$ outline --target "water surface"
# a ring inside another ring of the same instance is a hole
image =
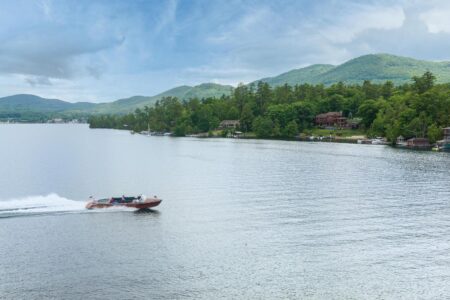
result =
[[[0,298],[129,299],[301,299],[375,299],[448,298],[450,273],[450,155],[443,153],[405,151],[382,146],[251,140],[147,137],[114,130],[90,130],[84,125],[0,125]],[[138,193],[158,196],[165,199],[155,212],[141,215],[125,209],[87,211],[83,209],[85,198]]]

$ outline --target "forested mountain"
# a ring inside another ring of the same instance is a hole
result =
[[[189,86],[180,86],[151,97],[140,96],[136,96],[124,99],[117,100],[110,103],[103,103],[99,104],[93,108],[92,112],[97,113],[125,113],[134,111],[135,109],[153,105],[156,101],[160,100],[164,97],[169,97],[167,96],[175,97],[181,100],[187,100],[192,98],[196,98],[200,99],[214,97],[220,97],[223,95],[230,95],[233,90],[232,86],[209,83],[205,83],[193,87]]]
[[[273,87],[282,86],[286,84],[293,86],[307,83],[316,85],[321,84],[328,86],[340,82],[347,84],[361,84],[367,80],[375,84],[390,81],[395,85],[410,83],[413,76],[421,76],[424,72],[429,71],[436,77],[436,83],[450,83],[450,62],[432,62],[385,54],[370,54],[353,59],[337,66],[322,64],[318,64],[299,69],[292,70],[274,77],[263,78],[252,83],[255,85],[260,81],[267,83]],[[85,102],[71,103],[55,99],[47,99],[32,95],[17,95],[0,98],[0,113],[18,113],[22,112],[45,113],[64,113],[103,114],[120,114],[132,112],[137,108],[143,108],[147,106],[151,106],[164,97],[175,97],[180,100],[215,98],[232,95],[234,88],[230,86],[211,83],[205,83],[195,86],[179,86],[154,96],[135,96],[106,103],[93,104]]]
[[[74,112],[85,112],[91,109],[97,105],[89,102],[82,102],[72,103],[57,99],[51,99],[43,98],[38,96],[27,94],[19,94],[17,95],[9,96],[0,98],[0,112],[13,112],[18,113],[23,112],[46,113],[63,112],[67,111]]]
[[[0,98],[0,112],[21,112],[25,111],[40,112],[52,112],[64,110],[68,109],[72,105],[69,103],[61,100],[53,99],[47,99],[39,97],[34,95],[24,94],[17,95]]]
[[[304,68],[292,70],[274,77],[270,77],[261,79],[254,82],[262,81],[267,83],[272,86],[278,86],[286,84],[293,85],[307,83],[316,83],[317,79],[322,74],[326,73],[336,67],[332,65],[320,64],[316,64]]]
[[[389,80],[396,85],[410,83],[413,76],[419,76],[426,71],[432,72],[436,77],[438,83],[450,82],[450,62],[433,62],[386,54],[371,54],[355,58],[337,66],[327,65],[314,65],[299,69],[292,70],[286,73],[273,77],[261,79],[261,81],[267,82],[269,85],[276,86],[287,84],[292,85],[305,83],[330,85],[338,82],[342,82],[348,84],[362,84],[364,80],[369,80],[373,83],[382,83]]]

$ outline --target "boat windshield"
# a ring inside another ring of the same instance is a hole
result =
[[[99,203],[107,203],[111,200],[106,198],[104,199],[100,199],[95,202]]]

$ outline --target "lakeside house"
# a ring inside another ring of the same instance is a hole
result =
[[[346,123],[346,118],[342,116],[342,112],[326,112],[328,113],[323,113],[316,116],[315,119],[315,124],[320,127],[336,127],[341,128],[345,126],[346,126],[347,122]]]
[[[222,120],[219,125],[219,129],[235,129],[239,128],[240,124],[240,121],[238,120]]]
[[[437,149],[440,150],[448,152],[450,152],[450,127],[446,127],[448,128],[443,128],[443,140],[438,141],[437,144]]]
[[[446,141],[450,142],[450,127],[445,128],[443,129],[444,141]]]
[[[428,138],[410,138],[412,139],[408,139],[406,143],[406,147],[416,149],[427,149],[431,148],[431,145]]]

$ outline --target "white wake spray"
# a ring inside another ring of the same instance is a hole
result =
[[[5,200],[0,200],[0,217],[7,217],[18,216],[26,214],[58,213],[79,211],[84,210],[85,202],[72,200],[60,196],[56,194],[51,194],[44,196],[32,196],[21,198]]]

